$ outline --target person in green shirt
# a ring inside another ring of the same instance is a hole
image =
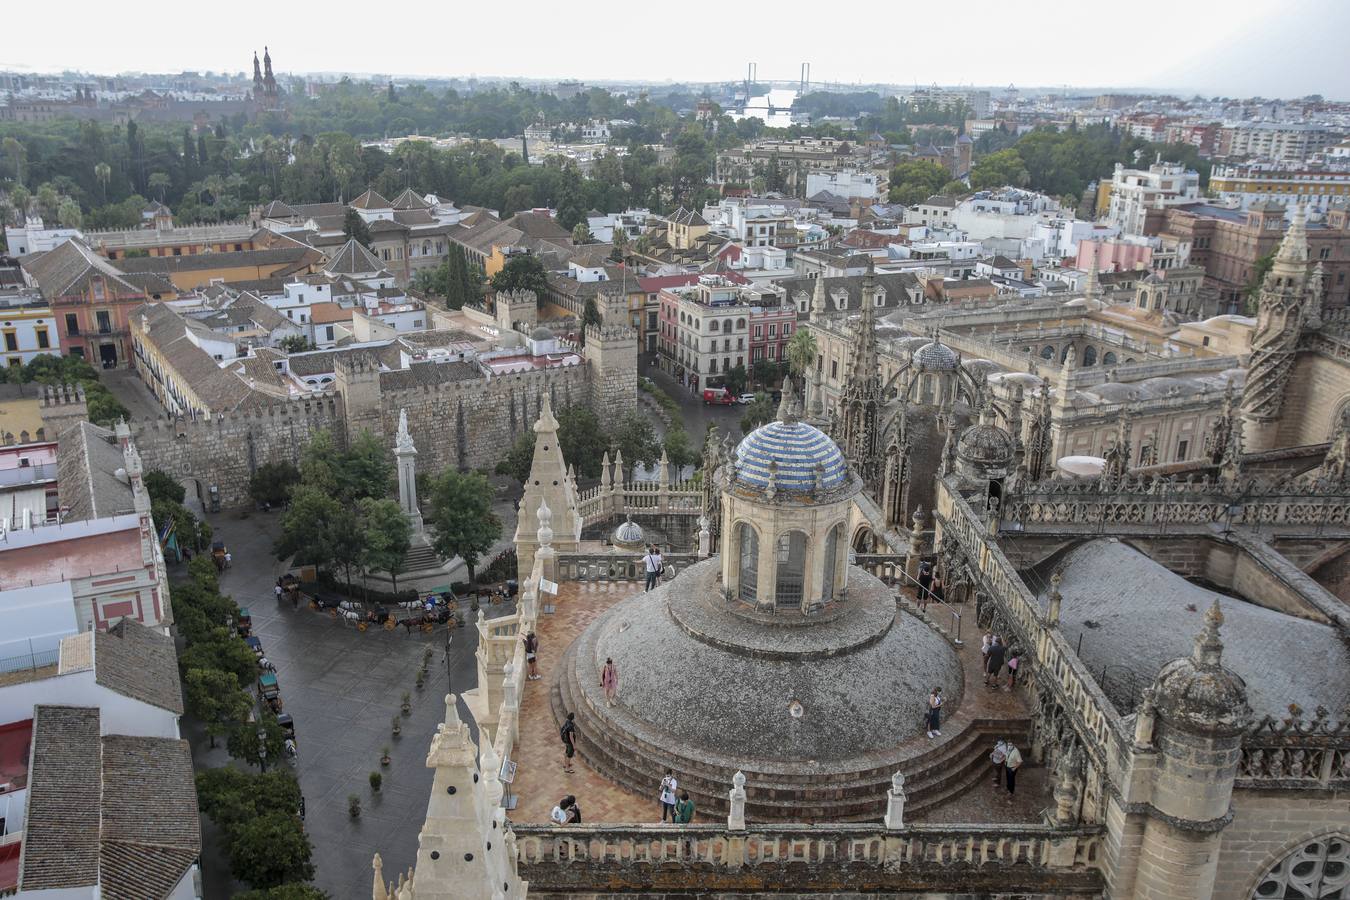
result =
[[[694,814],[695,807],[687,791],[683,791],[680,796],[680,801],[676,804],[675,813],[675,822],[678,824],[687,824],[691,822]]]

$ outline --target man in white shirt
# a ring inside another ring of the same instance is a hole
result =
[[[655,546],[651,546],[643,559],[646,577],[645,590],[649,591],[655,587],[660,573],[661,565],[661,557]]]

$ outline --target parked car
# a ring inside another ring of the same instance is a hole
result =
[[[717,387],[713,388],[705,388],[702,393],[702,399],[705,404],[718,405],[730,405],[736,402],[736,398],[725,387]]]
[[[751,392],[741,394],[737,399],[736,402],[743,405],[747,405],[753,403],[756,397],[756,393]]]

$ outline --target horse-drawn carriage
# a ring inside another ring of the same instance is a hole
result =
[[[264,671],[259,676],[257,686],[259,699],[263,702],[275,713],[281,714],[283,707],[279,686],[276,674],[269,671]]]

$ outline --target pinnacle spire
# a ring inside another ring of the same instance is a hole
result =
[[[1282,262],[1294,275],[1305,276],[1309,253],[1306,226],[1306,212],[1303,204],[1296,204],[1290,220],[1290,224],[1276,254],[1274,269],[1279,270]]]
[[[1083,289],[1083,295],[1091,299],[1099,299],[1102,292],[1099,280],[1099,266],[1094,244],[1094,251],[1089,262],[1089,266]]]
[[[1220,635],[1220,627],[1225,623],[1217,596],[1204,615],[1204,624],[1194,640],[1193,659],[1198,666],[1218,666],[1222,655],[1223,645]]]

